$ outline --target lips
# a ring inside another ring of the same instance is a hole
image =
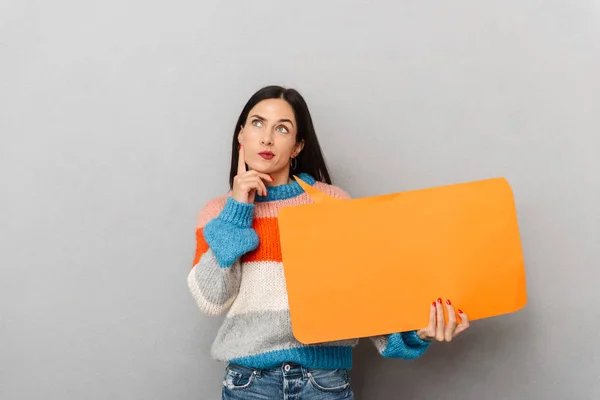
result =
[[[273,158],[274,156],[274,154],[270,152],[262,152],[258,154],[264,159],[269,160]]]

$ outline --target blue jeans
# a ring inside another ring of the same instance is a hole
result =
[[[223,382],[222,400],[323,400],[354,399],[347,370],[343,369],[330,370],[320,369],[309,369],[295,363],[285,363],[278,367],[271,369],[254,369],[232,364],[227,365]]]

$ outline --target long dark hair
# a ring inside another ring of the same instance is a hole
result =
[[[330,184],[332,183],[315,131],[311,116],[307,105],[304,99],[297,90],[274,85],[265,87],[257,91],[247,102],[240,114],[235,127],[232,142],[232,152],[229,184],[232,189],[234,177],[237,175],[237,170],[239,151],[238,134],[245,123],[251,109],[262,100],[280,98],[288,102],[294,111],[295,118],[297,123],[297,142],[304,140],[304,145],[303,149],[295,159],[295,169],[290,168],[290,176],[302,173],[308,173],[318,181],[324,182]]]

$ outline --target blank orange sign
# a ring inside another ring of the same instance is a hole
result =
[[[512,191],[507,181],[500,178],[350,200],[342,200],[331,198],[296,177],[297,181],[316,203],[281,209],[278,217],[284,270],[289,301],[293,333],[299,341],[308,344],[385,334],[427,327],[430,303],[439,297],[452,300],[456,308],[461,308],[474,320],[519,311],[527,302],[524,264]]]

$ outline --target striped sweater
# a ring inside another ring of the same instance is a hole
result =
[[[188,276],[188,285],[192,295],[201,311],[210,315],[227,314],[214,342],[211,351],[212,357],[218,360],[242,365],[252,368],[271,368],[286,362],[294,362],[309,368],[335,369],[352,367],[352,349],[358,343],[358,339],[308,345],[302,344],[293,337],[281,253],[277,218],[278,212],[282,207],[312,203],[311,199],[296,181],[286,184],[268,188],[268,196],[256,196],[254,204],[239,203],[228,195],[211,200],[199,213],[196,233],[197,245],[192,269]],[[432,342],[420,340],[415,330],[370,338],[384,357],[411,359],[421,356]],[[316,180],[308,174],[300,174],[298,178],[331,196],[344,199],[350,198],[342,189]]]

